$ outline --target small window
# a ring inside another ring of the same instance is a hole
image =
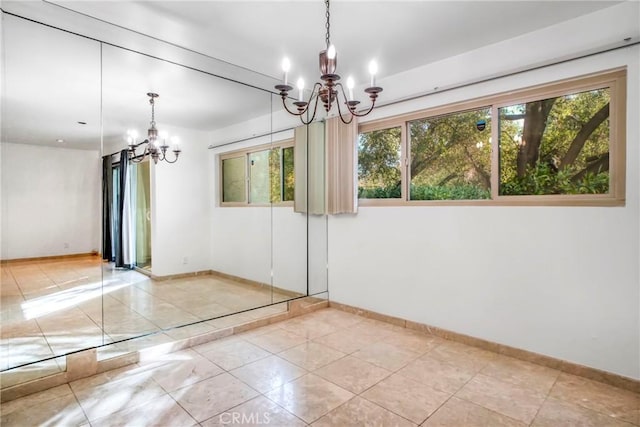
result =
[[[410,200],[444,200],[489,199],[491,195],[491,109],[487,107],[475,110],[409,121],[410,151]]]
[[[220,158],[221,176],[221,201],[223,205],[227,203],[234,206],[243,205],[268,205],[272,203],[292,202],[294,197],[294,148],[289,140],[281,145],[267,145],[237,152],[223,154]]]
[[[500,123],[500,195],[605,194],[609,193],[609,137],[610,133],[609,114],[610,95],[608,87],[524,103],[506,106],[499,109]]]
[[[246,156],[239,156],[222,160],[222,179],[223,183],[222,192],[222,202],[245,202],[246,200],[245,178],[246,172]]]
[[[388,199],[401,198],[402,194],[401,149],[401,127],[395,127],[387,129],[376,130],[359,134],[358,142],[358,197],[362,199]]]

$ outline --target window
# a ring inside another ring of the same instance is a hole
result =
[[[401,198],[401,127],[377,130],[360,134],[358,140],[358,197],[364,199]]]
[[[246,202],[245,179],[245,174],[246,164],[244,156],[240,156],[222,160],[223,189],[222,194],[222,202]]]
[[[488,199],[491,195],[491,161],[491,132],[490,107],[475,110],[410,121],[409,126],[411,160],[410,165],[410,200],[446,200],[469,199]]]
[[[293,201],[294,187],[293,141],[286,141],[275,145],[261,146],[246,150],[223,154],[220,156],[221,180],[221,205],[233,206],[264,205]]]
[[[539,204],[562,205],[624,205],[626,69],[607,72],[521,90],[360,125],[358,145],[358,193],[361,205],[392,204],[455,203],[534,205]]]
[[[579,194],[607,194],[609,190],[609,143],[610,127],[609,118],[610,92],[608,87],[502,107],[499,110],[500,124],[500,195]]]

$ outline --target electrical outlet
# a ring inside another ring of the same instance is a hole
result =
[[[186,265],[187,263],[188,265],[188,257],[184,256],[186,257],[183,257],[182,263]]]
[[[69,243],[65,242],[64,244],[64,248],[67,249],[69,248]]]

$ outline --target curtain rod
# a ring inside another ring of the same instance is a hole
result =
[[[267,132],[249,137],[247,137],[217,145],[210,144],[207,149],[213,149],[243,142],[258,138],[276,134],[279,133],[293,130],[297,127],[291,127],[273,131]]]

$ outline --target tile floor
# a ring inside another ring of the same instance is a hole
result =
[[[329,308],[168,355],[151,356],[137,364],[101,374],[3,404],[0,422],[3,426],[70,425],[115,426],[206,426],[227,425],[318,426],[603,426],[629,427],[640,424],[640,395],[547,368]]]
[[[165,281],[157,281],[135,271],[113,269],[112,264],[103,263],[98,256],[77,258],[14,263],[1,266],[0,289],[1,293],[0,306],[0,370],[82,349],[105,344],[173,327],[290,299],[291,295],[274,291],[268,286],[261,288],[210,275],[196,276]],[[63,369],[64,357],[60,362],[53,360],[39,364],[40,371],[50,374]],[[224,317],[196,326],[200,333],[227,326]],[[105,349],[103,356],[126,351],[128,344],[124,343]],[[175,338],[183,331],[175,330],[166,334]]]

